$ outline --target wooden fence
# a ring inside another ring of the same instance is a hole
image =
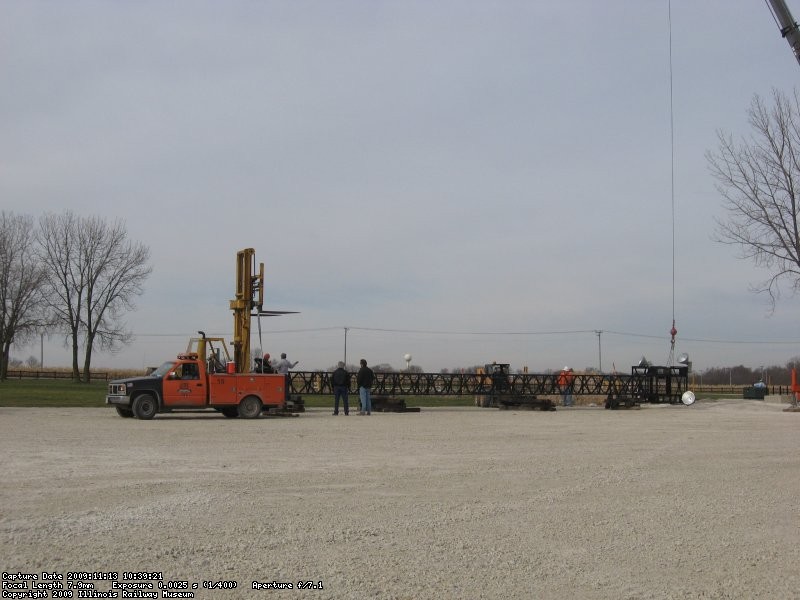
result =
[[[7,376],[8,379],[43,379],[72,380],[72,372],[63,370],[58,371],[38,370],[14,370],[8,369]],[[92,381],[108,381],[110,377],[108,372],[90,371],[90,377]]]

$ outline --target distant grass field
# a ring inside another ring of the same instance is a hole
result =
[[[76,383],[70,380],[8,380],[0,383],[0,406],[34,407],[38,406],[55,407],[83,407],[104,406],[105,395],[108,388],[107,383],[103,381],[88,384]]]
[[[0,406],[9,407],[90,407],[105,406],[105,397],[108,387],[105,381],[89,383],[75,383],[70,380],[11,379],[0,383]],[[475,403],[471,396],[458,397],[422,396],[412,396],[405,399],[408,407],[459,406],[471,406]],[[304,397],[306,407],[333,407],[333,397],[329,395],[309,395]],[[350,399],[351,405],[358,406],[358,394],[351,394]]]

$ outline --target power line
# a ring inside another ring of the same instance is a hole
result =
[[[444,335],[467,335],[490,336],[501,336],[505,335],[512,336],[555,335],[581,334],[586,333],[593,333],[595,330],[565,330],[543,331],[462,331],[430,330],[400,329],[359,327],[348,327],[348,329],[354,330],[397,333],[410,333],[421,334]]]
[[[774,340],[732,340],[705,338],[690,338],[684,337],[683,340],[689,342],[724,344],[778,344],[785,345],[800,344],[800,340],[786,340],[782,341]],[[603,330],[604,333],[628,337],[646,338],[655,339],[663,339],[663,335],[642,334],[630,332],[622,332],[610,330]]]
[[[344,326],[336,327],[330,327],[272,330],[265,333],[272,334],[285,334],[342,331],[358,331],[388,333],[403,333],[423,335],[483,336],[544,336],[590,334],[597,335],[598,330],[606,334],[624,337],[651,339],[663,339],[663,335],[650,334],[602,329],[523,331],[477,331],[435,330]],[[685,342],[722,344],[766,344],[795,345],[800,344],[800,339],[792,340],[755,340],[700,338],[683,337]],[[167,338],[175,337],[186,338],[195,336],[185,333],[133,333],[136,338],[160,337]],[[224,333],[206,333],[210,337],[222,337],[230,335],[229,331]]]

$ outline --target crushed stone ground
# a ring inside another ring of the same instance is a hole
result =
[[[731,400],[615,411],[584,407],[547,412],[465,408],[423,408],[420,413],[332,416],[330,410],[312,409],[296,418],[227,419],[216,413],[159,414],[152,422],[120,418],[112,408],[0,408],[0,569],[5,572],[162,571],[164,580],[196,582],[195,598],[323,598],[364,599],[487,598],[530,599],[800,598],[800,513],[800,416],[758,401]],[[252,590],[252,582],[293,583],[293,590]],[[203,590],[204,581],[236,581],[236,590]],[[322,582],[322,589],[296,590],[300,581]]]

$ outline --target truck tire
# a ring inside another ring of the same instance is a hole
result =
[[[258,417],[261,414],[262,404],[259,398],[255,396],[248,396],[243,398],[239,405],[238,413],[240,418],[250,419]]]
[[[127,418],[132,418],[133,416],[133,412],[131,409],[118,406],[115,407],[117,413],[120,417]]]
[[[133,415],[142,420],[149,420],[153,418],[158,411],[158,405],[155,398],[150,394],[144,394],[137,396],[132,405],[132,409]]]

